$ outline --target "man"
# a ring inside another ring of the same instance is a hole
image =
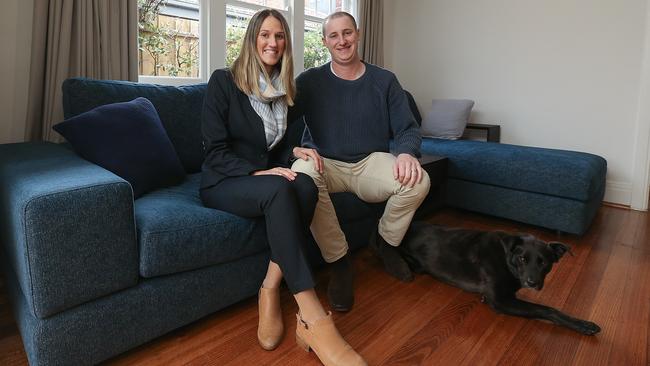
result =
[[[421,137],[418,126],[409,108],[406,95],[393,73],[373,65],[362,62],[358,54],[359,32],[354,18],[346,12],[337,12],[328,16],[323,22],[323,41],[331,55],[331,63],[305,71],[296,80],[298,93],[291,119],[303,115],[307,128],[303,137],[303,145],[313,148],[308,155],[293,150],[297,158],[292,167],[294,171],[306,173],[313,178],[319,190],[319,199],[311,226],[312,233],[326,262],[332,263],[332,274],[328,288],[328,297],[333,310],[349,311],[353,304],[353,277],[347,242],[338,221],[328,193],[346,191],[354,193],[365,202],[388,202],[371,242],[389,274],[403,281],[412,281],[412,275],[397,249],[407,230],[414,213],[427,194],[430,186],[429,178],[418,162]],[[389,154],[389,141],[394,139],[393,154]]]

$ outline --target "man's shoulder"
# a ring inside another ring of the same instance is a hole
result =
[[[366,71],[370,73],[374,78],[387,81],[390,81],[394,79],[397,79],[395,74],[391,71],[382,67],[372,64],[364,62],[364,63],[366,67]]]
[[[324,65],[310,68],[302,72],[296,79],[296,84],[299,94],[309,94],[322,87],[330,78],[328,74],[329,70],[329,62]]]
[[[365,63],[366,67],[366,73],[370,82],[374,84],[377,89],[382,91],[386,93],[390,90],[393,89],[396,84],[399,85],[399,82],[395,74],[389,70],[369,63]]]
[[[321,77],[326,74],[326,73],[329,69],[329,62],[325,64],[320,66],[312,67],[302,72],[297,78],[297,80],[311,80],[314,78]]]

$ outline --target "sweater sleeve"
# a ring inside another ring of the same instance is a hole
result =
[[[232,93],[227,90],[228,84],[233,82],[227,76],[226,72],[219,70],[214,72],[209,81],[203,107],[201,124],[205,156],[205,160],[203,165],[203,169],[208,169],[225,176],[239,176],[248,175],[258,169],[247,160],[236,155],[230,148],[227,125],[228,114]]]
[[[391,130],[394,141],[394,152],[397,156],[402,153],[406,153],[416,157],[420,157],[421,133],[409,106],[406,94],[399,83],[396,77],[393,76],[389,87],[388,104]]]

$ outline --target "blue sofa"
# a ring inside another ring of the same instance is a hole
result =
[[[588,228],[604,198],[607,163],[601,156],[581,152],[541,148],[468,140],[444,140],[423,138],[422,153],[449,157],[448,178],[442,194],[446,205],[543,227],[561,232],[582,235]]]
[[[15,315],[31,365],[84,365],[97,363],[237,302],[255,295],[262,281],[270,256],[263,220],[251,220],[203,207],[197,194],[202,158],[200,115],[205,84],[182,87],[157,86],[125,82],[70,79],[63,84],[65,117],[70,117],[104,104],[146,97],[153,103],[187,173],[187,179],[177,186],[160,189],[134,200],[130,185],[120,177],[77,156],[66,144],[24,143],[0,145],[0,238],[4,271]],[[353,249],[365,245],[376,218],[376,208],[364,204],[351,194],[337,194],[332,196],[343,228]],[[312,261],[317,263],[320,256],[314,242],[307,243]],[[297,140],[300,132],[292,131]]]
[[[0,145],[0,237],[2,262],[16,318],[30,363],[34,365],[86,365],[100,362],[232,304],[255,295],[263,277],[269,257],[263,221],[246,219],[202,206],[198,196],[199,172],[202,160],[200,114],[205,84],[181,87],[159,86],[126,82],[71,79],[63,84],[65,117],[69,118],[101,105],[146,97],[154,104],[188,176],[182,184],[150,192],[135,200],[130,185],[120,177],[77,156],[66,144],[26,143]],[[602,197],[605,166],[602,159],[588,155],[468,141],[424,140],[423,152],[450,157],[449,181],[445,188],[446,200],[451,205],[569,232],[582,232],[588,225]],[[342,227],[353,249],[365,245],[382,206],[365,204],[350,193],[332,194]],[[320,257],[314,242],[307,244],[312,262],[317,263]],[[530,185],[498,177],[501,172],[510,178],[526,177]],[[534,182],[535,164],[545,167],[538,183]],[[297,141],[301,135],[301,125],[287,132]],[[579,172],[585,169],[597,177],[583,178]],[[517,166],[520,157],[526,161]]]

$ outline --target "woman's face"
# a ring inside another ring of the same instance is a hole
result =
[[[274,68],[282,58],[286,45],[285,34],[283,30],[281,22],[273,16],[268,16],[263,22],[259,33],[257,37],[257,51],[268,73],[271,74]]]

